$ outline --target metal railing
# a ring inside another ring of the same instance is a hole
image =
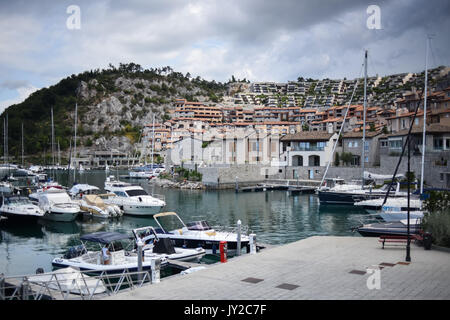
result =
[[[146,283],[152,283],[150,271],[140,271],[130,272],[127,268],[120,273],[110,274],[104,271],[97,275],[88,275],[93,273],[93,270],[80,271],[74,270],[74,273],[60,273],[56,272],[48,273],[42,273],[34,275],[5,277],[0,273],[0,300],[91,300],[96,298],[100,298],[116,294],[121,290],[130,289],[130,290],[141,287]],[[72,277],[67,278],[67,275],[72,275]]]

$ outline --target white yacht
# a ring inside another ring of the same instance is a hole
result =
[[[72,200],[64,189],[56,186],[51,186],[49,187],[45,187],[39,191],[29,195],[29,198],[45,211],[44,219],[55,221],[60,221],[64,222],[73,221],[77,217],[80,212],[80,205]]]
[[[384,205],[382,208],[381,212],[379,213],[381,217],[382,217],[384,221],[389,222],[398,221],[408,219],[408,210],[407,205],[406,203],[404,207]],[[421,210],[414,210],[415,208],[410,207],[410,211],[409,215],[410,219],[422,219],[425,213]]]
[[[0,205],[1,203],[0,210],[1,215],[7,217],[9,221],[32,222],[36,222],[40,218],[44,216],[44,211],[40,208],[32,203],[29,198],[16,196],[4,197],[2,195]]]
[[[132,252],[133,247],[130,241],[130,236],[121,233],[113,232],[97,232],[90,234],[86,234],[80,237],[81,245],[69,249],[67,253],[62,257],[53,259],[52,265],[57,268],[76,267],[82,270],[89,270],[93,272],[100,272],[104,271],[114,273],[122,272],[126,270],[133,272],[137,271],[138,263],[137,254]],[[151,263],[154,258],[148,257],[144,257],[142,264],[143,271],[151,269]],[[102,247],[107,247],[110,257],[109,261],[105,262],[103,258],[102,251]],[[98,251],[88,250],[86,243],[98,244]],[[166,265],[168,261],[163,257],[159,256],[156,258],[161,258],[161,266]],[[129,247],[123,245],[126,240]]]
[[[384,197],[380,197],[380,198],[361,201],[355,202],[354,205],[361,208],[365,209],[368,213],[373,214],[377,214],[381,212],[383,204]],[[399,198],[387,198],[385,205],[387,211],[391,208],[398,208],[398,211],[407,211],[407,197],[401,197]],[[421,211],[423,202],[422,200],[413,198],[414,199],[410,199],[410,211]]]
[[[221,241],[226,241],[228,250],[237,250],[237,233],[228,230],[224,231],[215,230],[205,220],[195,221],[185,224],[175,212],[165,212],[154,215],[154,219],[155,219],[160,228],[156,229],[157,234],[160,239],[167,238],[171,239],[176,247],[194,248],[201,247],[209,251],[219,250],[219,245]],[[241,249],[250,244],[250,237],[241,233]]]
[[[109,197],[104,201],[109,204],[116,204],[125,214],[132,215],[153,215],[159,212],[166,204],[162,195],[156,195],[152,196],[147,193],[142,187],[115,180],[114,176],[109,176],[105,182],[105,190],[110,193],[114,193],[117,197]]]
[[[79,268],[81,270],[89,270],[99,272],[105,271],[113,273],[122,272],[126,270],[133,272],[138,270],[138,257],[134,240],[128,235],[116,232],[98,232],[90,234],[86,234],[80,237],[82,245],[71,248],[63,257],[54,259],[52,262],[53,267],[63,268],[71,266]],[[194,258],[198,258],[205,254],[204,249],[196,249],[174,248],[171,242],[161,241],[156,237],[152,245],[148,244],[143,253],[142,270],[151,270],[152,260],[160,259],[162,268],[168,264],[169,260],[190,260]],[[98,251],[90,251],[86,245],[87,242],[94,243],[100,246]],[[108,249],[110,257],[109,261],[105,263],[102,252],[104,246]],[[144,241],[142,230],[135,230],[134,235],[139,237]]]

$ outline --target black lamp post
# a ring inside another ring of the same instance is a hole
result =
[[[408,166],[407,172],[408,170],[407,181],[408,184],[407,189],[407,236],[406,257],[405,261],[409,262],[411,261],[410,252],[410,183],[411,179],[410,164],[410,136],[407,137],[408,149],[408,157],[407,168]]]

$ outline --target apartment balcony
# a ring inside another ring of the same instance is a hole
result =
[[[291,149],[291,151],[324,151],[324,147],[316,146],[304,147],[296,146],[292,146]]]

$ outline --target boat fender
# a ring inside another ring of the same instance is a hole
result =
[[[142,202],[142,198],[140,197],[138,198],[140,202]]]

